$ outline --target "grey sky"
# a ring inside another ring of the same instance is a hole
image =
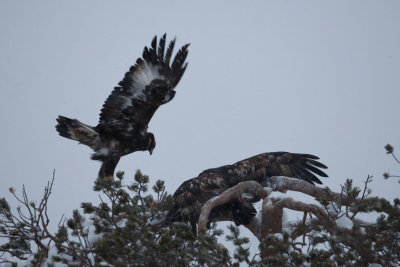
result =
[[[0,3],[0,87],[2,98],[0,109],[1,132],[0,137],[2,177],[0,181],[0,195],[11,200],[8,188],[13,185],[19,193],[24,183],[32,199],[39,199],[44,186],[51,177],[52,170],[56,168],[56,180],[49,208],[55,225],[63,212],[67,215],[82,202],[99,200],[91,189],[101,163],[89,160],[91,152],[88,148],[57,135],[54,127],[59,114],[93,125],[97,124],[99,111],[105,99],[155,35],[167,33],[169,38],[177,37],[177,46],[190,42],[187,71],[178,85],[176,99],[159,109],[149,125],[156,137],[157,145],[152,156],[142,152],[124,157],[116,169],[126,171],[126,178],[131,179],[137,168],[148,174],[153,182],[157,179],[164,179],[170,194],[185,180],[208,168],[231,163],[259,153],[281,150],[316,154],[328,167],[329,178],[322,181],[336,191],[346,178],[353,178],[359,186],[368,174],[374,175],[373,189],[375,194],[390,198],[398,195],[399,185],[381,178],[384,171],[400,172],[400,168],[385,154],[383,147],[389,141],[400,151],[399,101],[400,97],[400,1],[191,1],[32,1],[4,1]]]

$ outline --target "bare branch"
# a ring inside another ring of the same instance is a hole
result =
[[[303,220],[298,227],[291,233],[290,237],[294,248],[300,244],[295,242],[296,237],[303,235],[303,246],[305,243],[306,234],[311,230],[310,223],[325,223],[337,227],[335,221],[335,214],[332,214],[321,206],[310,204],[295,200],[291,198],[276,199],[268,197],[270,191],[263,187],[258,183],[254,181],[246,181],[228,189],[218,196],[208,200],[203,206],[201,212],[198,223],[198,233],[200,237],[203,234],[207,224],[212,209],[235,199],[240,198],[243,193],[247,193],[259,197],[263,199],[262,210],[262,216],[254,217],[250,224],[244,225],[261,241],[269,234],[282,233],[282,217],[284,208],[304,212]],[[274,190],[282,192],[289,190],[301,192],[317,198],[327,198],[339,203],[337,213],[340,213],[340,205],[350,206],[359,204],[363,201],[376,208],[382,209],[385,203],[381,200],[377,198],[365,198],[368,195],[367,186],[371,179],[370,175],[365,182],[365,187],[362,193],[362,199],[350,200],[344,192],[338,193],[332,192],[326,189],[317,187],[302,180],[285,177],[272,177],[268,185]],[[377,227],[374,225],[370,225],[354,218],[350,218],[355,224],[370,228]],[[349,233],[353,230],[342,228],[336,230],[345,233]],[[219,220],[231,221],[234,219],[230,217],[228,218],[219,218]],[[311,221],[306,222],[307,214],[311,215]],[[363,234],[358,231],[357,233],[351,234],[359,236]],[[398,214],[397,210],[394,214]],[[394,211],[387,211],[392,213]]]
[[[264,188],[258,183],[254,181],[245,181],[247,182],[242,182],[228,189],[218,196],[210,199],[203,205],[201,213],[199,218],[198,225],[198,231],[199,237],[203,232],[202,230],[206,227],[211,210],[216,207],[224,204],[232,200],[240,197],[244,193],[253,194],[251,195],[257,196],[263,199],[268,196],[268,191]]]
[[[276,205],[278,201],[278,200],[271,198],[265,198],[263,199],[262,208],[262,217],[261,236],[264,237],[268,235],[268,234],[277,233],[281,233],[282,231],[282,222],[283,210],[283,206],[279,205]]]
[[[296,201],[291,198],[286,198],[279,200],[274,203],[274,207],[282,209],[283,208],[287,208],[293,210],[306,212],[314,214],[319,220],[324,221],[332,222],[332,219],[326,214],[322,208],[316,205],[312,204],[308,204],[300,201]]]
[[[387,213],[393,216],[400,217],[400,210],[396,208],[397,209],[392,209],[388,208],[388,201],[382,198],[373,198],[357,199],[355,203],[354,200],[349,198],[345,195],[330,191],[326,190],[328,189],[318,187],[304,181],[298,179],[281,176],[270,177],[269,185],[274,191],[285,192],[288,190],[300,192],[312,196],[316,198],[324,198],[331,199],[334,201],[350,207],[356,204],[368,203],[368,208]]]

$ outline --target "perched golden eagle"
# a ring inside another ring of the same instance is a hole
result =
[[[84,124],[77,120],[59,116],[56,128],[61,136],[77,141],[90,147],[95,151],[91,159],[102,161],[102,165],[99,174],[99,178],[113,179],[114,171],[121,157],[136,151],[147,151],[151,154],[156,144],[154,135],[147,131],[149,122],[160,105],[167,103],[173,99],[175,95],[174,89],[180,80],[187,66],[186,60],[189,44],[184,45],[177,53],[175,57],[171,62],[172,53],[175,43],[175,39],[170,42],[166,50],[166,35],[164,34],[157,45],[157,35],[152,41],[150,48],[145,47],[141,58],[137,59],[136,64],[130,68],[123,79],[106,100],[101,111],[99,124],[95,127]]]
[[[284,152],[272,152],[260,154],[238,162],[234,164],[206,170],[199,174],[199,176],[186,181],[177,189],[173,196],[174,200],[174,205],[170,210],[167,215],[164,223],[168,224],[179,221],[189,222],[194,232],[204,203],[211,198],[219,195],[227,189],[243,181],[256,181],[263,185],[267,185],[269,177],[278,176],[284,176],[296,178],[306,181],[312,184],[316,183],[322,184],[316,175],[327,177],[327,174],[319,169],[327,169],[325,165],[317,161],[319,158],[313,155]],[[256,213],[256,211],[252,204],[260,199],[251,196],[247,196],[232,201],[213,209],[209,217],[209,222],[217,221],[223,218],[233,218],[236,225],[249,224]]]

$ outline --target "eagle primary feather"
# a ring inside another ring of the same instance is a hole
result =
[[[173,99],[175,95],[174,89],[180,80],[187,67],[186,59],[189,44],[184,45],[177,53],[170,64],[175,43],[175,39],[170,42],[165,54],[166,37],[164,33],[158,44],[156,36],[152,41],[150,47],[144,47],[142,58],[138,58],[135,65],[131,67],[117,87],[116,86],[105,102],[101,111],[99,123],[95,128],[82,123],[77,120],[59,116],[56,128],[61,136],[78,141],[92,148],[94,152],[92,159],[103,161],[99,174],[100,179],[106,177],[111,178],[120,157],[136,151],[144,151],[148,150],[151,154],[155,146],[155,139],[153,134],[147,131],[149,122],[160,105],[167,103]]]
[[[317,176],[328,177],[321,169],[327,169],[325,165],[317,161],[319,158],[313,155],[284,152],[273,152],[260,154],[238,162],[234,164],[206,170],[199,174],[199,176],[186,181],[178,188],[174,194],[174,205],[168,213],[165,222],[170,223],[177,221],[189,221],[194,231],[195,230],[203,204],[211,198],[219,195],[227,189],[234,186],[240,182],[253,180],[265,185],[270,177],[277,176],[286,176],[300,179],[308,182],[312,184],[316,183],[321,184],[321,182]],[[209,221],[216,221],[220,218],[232,218],[237,225],[250,223],[251,219],[257,213],[252,204],[260,199],[254,198],[242,197],[242,198],[234,200],[216,208],[210,213]]]

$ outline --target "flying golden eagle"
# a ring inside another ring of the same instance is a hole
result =
[[[227,189],[243,181],[255,181],[265,186],[268,182],[269,178],[275,176],[284,176],[296,178],[306,181],[312,184],[316,183],[322,184],[316,175],[324,177],[328,177],[328,175],[319,169],[327,169],[325,165],[317,161],[319,158],[313,155],[284,152],[271,152],[257,155],[238,162],[234,164],[206,170],[199,174],[199,176],[186,181],[177,189],[173,196],[174,200],[174,206],[169,210],[164,223],[169,224],[175,222],[181,221],[190,223],[194,232],[196,227],[202,208],[206,201],[213,197],[218,196]],[[209,222],[216,221],[225,218],[232,218],[236,225],[249,224],[256,213],[256,211],[252,204],[260,200],[258,198],[246,196],[232,201],[213,209],[209,217]]]
[[[164,34],[157,45],[157,35],[152,41],[150,48],[145,47],[141,58],[137,59],[136,64],[130,68],[123,79],[106,100],[101,111],[99,123],[96,127],[89,126],[77,120],[59,116],[57,122],[56,129],[61,136],[77,141],[88,146],[93,149],[92,159],[102,161],[102,165],[99,174],[99,178],[113,179],[114,171],[121,157],[136,151],[147,151],[151,154],[156,144],[153,133],[147,131],[149,122],[160,105],[167,103],[173,99],[176,93],[174,89],[180,80],[187,66],[186,60],[189,44],[184,45],[177,53],[171,62],[171,57],[175,43],[175,39],[170,42],[166,50],[166,35]]]

